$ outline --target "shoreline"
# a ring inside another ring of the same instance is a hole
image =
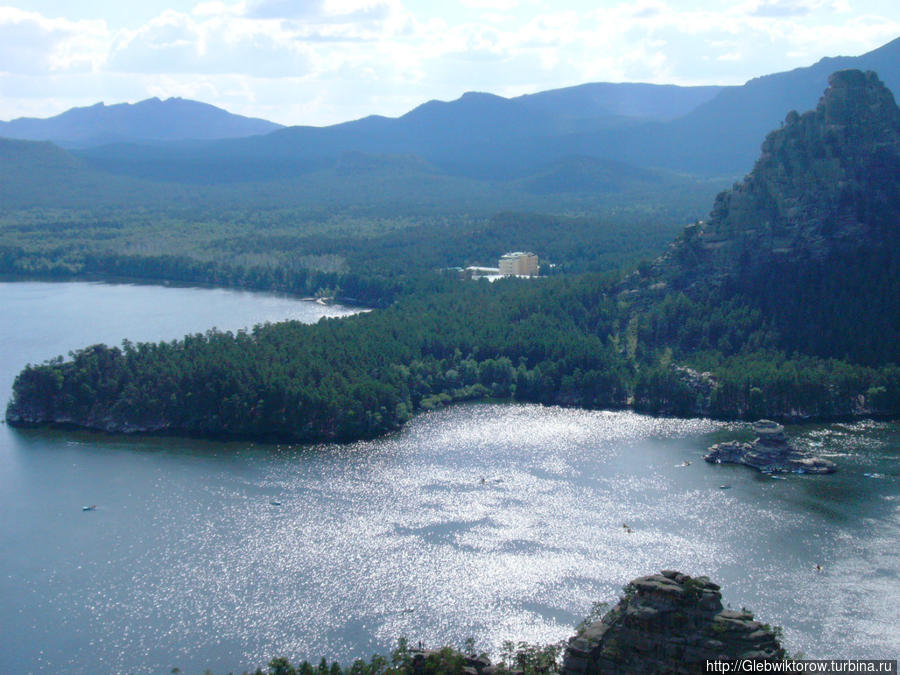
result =
[[[453,402],[433,410],[419,410],[405,423],[384,433],[349,437],[333,436],[291,437],[276,435],[261,435],[206,432],[194,432],[165,427],[153,429],[149,428],[111,428],[78,423],[70,420],[61,421],[30,421],[12,420],[5,416],[2,421],[10,428],[30,430],[48,429],[62,431],[71,431],[102,434],[111,437],[120,436],[134,438],[151,437],[194,439],[225,443],[234,442],[244,442],[277,445],[310,445],[327,444],[348,445],[358,442],[385,438],[402,431],[408,423],[423,415],[462,405],[515,405],[603,412],[628,412],[655,419],[694,419],[730,423],[752,424],[756,418],[701,415],[660,414],[639,410],[632,406],[595,408],[554,404],[548,405],[538,402],[488,398],[483,399]],[[900,419],[900,415],[858,414],[860,415],[821,416],[789,419],[776,417],[776,421],[794,426],[860,422],[865,420],[890,422]]]
[[[284,443],[350,443],[384,436],[403,428],[411,411],[413,417],[429,410],[429,406],[418,405],[405,413],[403,418],[393,420],[390,426],[384,423],[379,430],[361,434],[329,433],[330,429],[302,430],[282,427],[271,433],[235,433],[217,430],[186,429],[177,427],[171,420],[152,420],[147,424],[112,419],[105,413],[92,414],[82,421],[74,419],[64,411],[53,411],[47,419],[38,414],[29,415],[26,404],[25,412],[11,411],[11,399],[3,417],[10,427],[46,427],[66,429],[78,429],[115,435],[160,435],[173,437]],[[315,304],[324,307],[355,309],[357,314],[373,310],[370,306],[347,304],[343,298],[333,298],[334,304],[329,304],[329,299],[274,290],[265,290],[199,282],[182,282],[143,278],[96,275],[73,275],[67,278],[47,278],[40,275],[0,275],[0,280],[8,282],[134,284],[159,287],[213,289],[262,294]],[[544,405],[587,410],[630,410],[638,414],[660,418],[705,419],[727,422],[753,422],[758,416],[750,416],[745,409],[733,405],[731,410],[712,413],[698,402],[691,410],[673,411],[664,399],[639,399],[635,405],[633,391],[626,401],[624,396],[607,396],[604,407],[587,406],[552,399],[563,397],[557,390],[554,395],[547,396]],[[846,405],[838,413],[808,414],[801,409],[785,406],[787,410],[765,412],[764,417],[786,424],[806,424],[848,422],[866,419],[889,420],[900,418],[898,412],[880,412],[864,406]],[[443,397],[446,401],[436,401],[429,404],[438,407],[471,401],[530,404],[542,404],[539,400],[482,397],[467,399],[462,396],[451,401],[452,392],[438,391],[423,398],[436,399]],[[820,407],[814,402],[808,405],[813,409]],[[622,385],[626,390],[630,385],[625,381]]]
[[[372,310],[378,308],[361,302],[353,298],[346,298],[339,296],[328,298],[326,303],[319,302],[320,298],[306,294],[294,293],[288,290],[200,281],[182,281],[161,279],[153,277],[83,274],[75,274],[67,276],[53,276],[36,274],[30,275],[19,275],[0,272],[0,283],[38,282],[51,284],[60,283],[100,283],[112,285],[124,285],[155,286],[165,288],[175,288],[213,290],[224,290],[263,294],[303,301],[314,302],[323,306],[357,308],[361,310]]]

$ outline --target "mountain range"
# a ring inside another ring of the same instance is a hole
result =
[[[177,99],[74,109],[48,120],[17,120],[0,124],[0,136],[48,140],[69,148],[87,170],[133,178],[192,184],[223,184],[284,181],[330,170],[336,182],[346,176],[341,168],[365,155],[369,170],[389,175],[402,165],[405,175],[452,176],[480,181],[511,181],[533,193],[569,191],[602,193],[632,189],[628,176],[637,177],[639,185],[672,184],[687,175],[704,180],[715,178],[722,185],[748,172],[759,150],[759,139],[783,121],[785,111],[813,109],[832,71],[850,68],[875,71],[888,88],[900,92],[900,38],[862,56],[826,58],[811,66],[757,78],[737,87],[684,87],[630,83],[595,83],[510,98],[472,91],[451,102],[429,101],[397,118],[375,116],[324,127],[298,126],[280,128],[272,123],[237,116],[205,104]],[[46,160],[46,149],[38,152]]]

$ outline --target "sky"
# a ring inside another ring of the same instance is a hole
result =
[[[590,82],[644,82],[674,84],[741,84],[753,77],[812,64],[824,56],[859,55],[900,37],[900,2],[893,0],[756,0],[701,2],[690,0],[467,0],[438,2],[428,0],[164,0],[23,0],[0,7],[0,119],[53,116],[71,107],[177,96],[208,102],[233,112],[288,124],[326,125],[374,114],[397,116],[430,99],[453,100],[469,90],[512,96]]]

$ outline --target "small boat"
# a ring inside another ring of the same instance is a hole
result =
[[[82,507],[82,511],[85,512],[90,511],[94,511],[97,509],[97,505],[93,504],[95,505],[87,505]]]
[[[722,490],[730,489],[731,487],[731,486],[727,484],[724,484],[719,486],[719,489]]]
[[[273,499],[274,500],[270,500],[270,505],[275,506],[281,506],[281,502]]]

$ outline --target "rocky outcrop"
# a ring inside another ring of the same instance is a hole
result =
[[[734,463],[747,465],[765,473],[782,473],[789,472],[819,474],[833,473],[837,467],[833,462],[796,449],[788,442],[782,425],[768,420],[760,420],[752,426],[758,437],[751,443],[731,441],[713,445],[703,458],[709,463]]]
[[[881,245],[900,203],[896,180],[900,173],[900,111],[891,93],[873,72],[837,71],[829,77],[829,86],[815,110],[801,114],[791,110],[781,128],[770,133],[762,144],[761,155],[751,173],[741,182],[718,195],[709,219],[690,226],[653,265],[652,272],[643,279],[631,278],[630,284],[687,288],[698,282],[706,284],[738,275],[745,275],[772,262],[822,260],[836,250]]]
[[[685,388],[692,393],[695,414],[703,416],[709,416],[713,410],[712,401],[718,387],[718,383],[713,373],[706,371],[701,372],[689,367],[673,364],[672,370],[681,387]]]
[[[93,414],[82,417],[59,411],[50,412],[38,405],[17,403],[8,405],[5,420],[12,427],[30,427],[49,426],[62,428],[85,429],[117,434],[162,434],[179,431],[172,423],[156,418],[148,418],[140,420],[120,419],[111,413]]]
[[[756,621],[750,612],[723,609],[719,586],[705,577],[692,578],[679,572],[666,570],[659,574],[638,578],[627,585],[625,597],[600,620],[593,623],[569,640],[562,669],[563,675],[582,675],[598,673],[635,674],[656,673],[684,674],[705,672],[706,661],[747,659],[762,661],[782,660],[785,654],[774,632],[769,626]]]

